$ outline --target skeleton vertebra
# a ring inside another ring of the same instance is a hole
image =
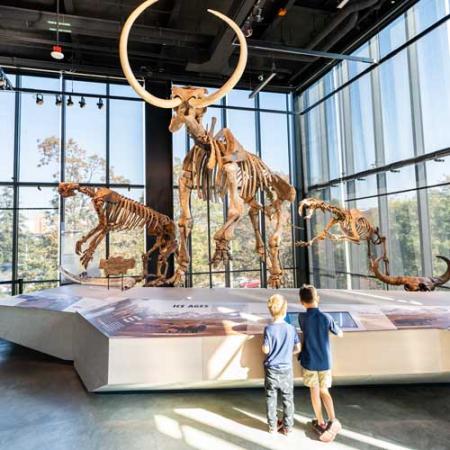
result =
[[[156,242],[148,252],[142,255],[143,269],[143,275],[146,285],[160,285],[166,282],[169,256],[176,251],[177,243],[175,233],[175,224],[169,217],[135,201],[125,197],[108,188],[97,188],[82,186],[76,183],[59,183],[58,193],[65,198],[74,196],[77,191],[90,197],[99,221],[98,225],[91,230],[76,243],[76,254],[81,255],[80,260],[85,269],[93,258],[96,249],[109,231],[128,231],[145,228],[148,234],[156,237]],[[148,283],[148,260],[155,251],[158,251],[155,279]],[[89,245],[83,250],[84,244]]]
[[[236,225],[242,217],[245,204],[249,205],[249,214],[256,237],[256,249],[261,258],[266,261],[270,275],[268,283],[271,287],[280,287],[283,282],[283,271],[279,257],[279,251],[282,234],[282,209],[284,201],[291,202],[295,199],[295,189],[290,184],[274,173],[256,156],[246,151],[233,135],[229,129],[224,129],[214,136],[213,132],[214,124],[208,132],[202,124],[202,117],[206,111],[206,107],[226,95],[238,82],[245,68],[247,57],[247,46],[245,38],[239,28],[232,20],[220,13],[207,10],[226,22],[233,30],[238,38],[240,52],[238,64],[230,79],[219,89],[208,97],[206,89],[186,87],[173,88],[170,100],[159,99],[147,92],[137,81],[132,72],[128,61],[127,48],[128,35],[135,20],[145,9],[153,4],[156,0],[148,0],[131,13],[124,26],[120,41],[120,55],[123,71],[130,84],[141,97],[152,105],[164,108],[174,108],[174,113],[169,128],[170,132],[175,132],[185,125],[195,144],[186,157],[183,163],[183,172],[179,182],[179,191],[181,211],[179,222],[180,241],[177,259],[177,268],[172,281],[179,285],[190,264],[187,243],[193,224],[189,204],[191,192],[195,187],[198,191],[199,197],[205,199],[223,197],[227,194],[229,203],[227,221],[215,234],[216,249],[211,262],[216,266],[231,259],[230,245]],[[257,202],[258,191],[264,191],[271,202],[264,211],[275,223],[275,229],[269,240],[269,255],[266,259],[266,249],[259,230],[258,215],[263,206]]]
[[[379,229],[372,226],[366,217],[358,209],[343,209],[328,203],[322,200],[313,198],[306,198],[299,203],[298,210],[299,215],[303,216],[307,209],[311,210],[303,218],[310,219],[316,210],[330,213],[331,217],[324,229],[317,235],[308,241],[302,241],[296,242],[296,246],[305,247],[311,246],[314,242],[323,240],[327,238],[334,241],[348,241],[359,244],[363,241],[367,241],[368,251],[368,258],[371,259],[371,244],[376,245],[381,245],[383,253],[381,257],[385,264],[386,272],[389,273],[388,265],[389,265],[386,248],[386,238],[380,234]],[[338,225],[343,233],[339,235],[331,233],[330,230],[334,225]]]
[[[435,288],[444,284],[450,280],[450,261],[448,258],[441,256],[436,256],[446,262],[447,266],[447,269],[445,273],[439,277],[429,277],[397,276],[390,276],[382,273],[379,269],[379,261],[383,258],[372,259],[370,260],[371,269],[379,280],[387,284],[392,285],[399,286],[403,285],[406,291],[433,291]]]

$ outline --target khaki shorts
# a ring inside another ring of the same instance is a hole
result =
[[[332,384],[332,375],[331,370],[319,371],[311,371],[302,367],[302,370],[304,385],[308,387],[314,387],[318,386],[322,389],[327,388],[331,388]]]

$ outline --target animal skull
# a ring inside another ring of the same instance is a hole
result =
[[[174,133],[180,129],[185,123],[185,116],[194,116],[194,118],[197,122],[201,122],[202,117],[206,111],[206,107],[202,108],[193,107],[190,103],[193,98],[198,100],[204,98],[208,91],[204,88],[182,87],[173,87],[171,97],[173,99],[181,99],[182,103],[178,106],[174,108],[174,112],[169,127],[170,132]]]
[[[433,291],[435,288],[444,284],[450,280],[450,261],[448,258],[441,256],[436,256],[447,263],[447,270],[442,276],[438,277],[391,276],[382,273],[379,269],[379,262],[382,258],[373,259],[370,261],[371,269],[377,278],[383,282],[392,285],[400,286],[403,285],[406,291]]]
[[[79,190],[79,183],[63,182],[59,184],[58,188],[58,192],[61,197],[65,198],[72,197],[76,195],[76,191]]]

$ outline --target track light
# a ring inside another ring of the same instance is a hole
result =
[[[36,104],[40,106],[41,105],[44,103],[44,98],[42,94],[38,93],[37,95],[36,93]]]
[[[86,102],[84,97],[82,96],[80,101],[79,102],[80,108],[84,108],[86,106]]]
[[[55,105],[57,106],[61,106],[62,102],[62,98],[61,95],[56,95],[55,100]]]
[[[67,101],[67,106],[69,107],[73,105],[74,103],[72,99],[72,97],[70,94]]]
[[[261,83],[249,94],[249,98],[251,99],[253,98],[274,78],[277,74],[275,71],[275,67],[272,68],[273,72],[271,73],[264,79],[264,74],[259,74],[258,79]]]
[[[103,108],[104,104],[102,97],[101,99],[100,97],[97,103],[97,106],[100,111]]]

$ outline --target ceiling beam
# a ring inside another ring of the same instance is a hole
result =
[[[15,45],[32,49],[38,49],[49,50],[56,40],[39,35],[23,32],[0,29],[0,42],[7,42],[9,46]],[[74,51],[79,50],[85,53],[102,55],[107,56],[111,56],[114,62],[118,61],[118,50],[117,46],[84,44],[77,42],[64,42],[64,47]],[[129,56],[142,59],[165,60],[165,62],[173,61],[177,63],[185,64],[188,59],[188,55],[182,58],[172,55],[162,55],[158,52],[142,51],[134,49],[129,49]],[[3,45],[0,43],[0,49]],[[192,51],[192,58],[194,56]]]
[[[96,61],[94,65],[87,62],[77,65],[76,72],[73,71],[73,67],[70,63],[62,61],[45,61],[28,57],[0,56],[0,66],[11,67],[23,71],[27,69],[37,69],[43,71],[47,70],[52,71],[64,72],[84,75],[85,74],[101,75],[106,77],[119,78],[125,80],[122,72],[117,65],[113,66],[101,65]],[[204,86],[217,86],[222,85],[224,81],[224,77],[218,75],[208,74],[188,73],[185,71],[171,69],[167,70],[163,73],[153,73],[148,78],[156,80],[161,80],[172,81],[177,84]],[[255,84],[248,76],[256,75],[260,72],[256,71],[250,71],[247,75],[241,79],[237,86],[238,89],[254,89]],[[270,85],[271,90],[282,92],[289,92],[289,88],[284,84],[278,84],[276,77]],[[147,75],[141,71],[138,75],[140,77]]]
[[[136,42],[165,45],[171,45],[179,47],[189,47],[198,48],[198,46],[208,46],[211,40],[210,36],[179,30],[142,25],[135,25],[130,36],[130,42]],[[0,22],[8,24],[11,28],[48,31],[49,27],[48,20],[56,21],[57,17],[56,13],[5,6],[0,6]],[[119,21],[108,20],[76,15],[64,14],[64,20],[71,24],[70,29],[72,32],[81,36],[88,36],[118,40],[121,32],[122,26]]]
[[[218,34],[211,46],[211,58],[207,61],[201,64],[197,64],[191,63],[187,65],[186,70],[190,71],[205,72],[211,73],[215,72],[226,73],[230,73],[229,60],[234,50],[234,48],[232,44],[235,36],[233,31],[227,25],[222,25],[221,31]],[[233,4],[227,14],[231,19],[235,21],[238,26],[241,26],[252,10],[256,0],[234,0]]]

